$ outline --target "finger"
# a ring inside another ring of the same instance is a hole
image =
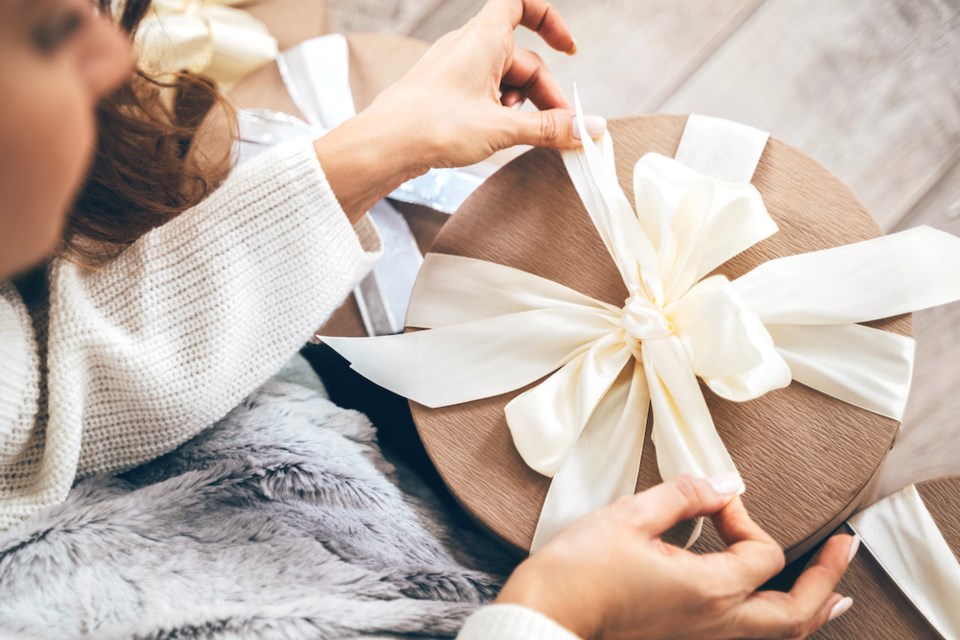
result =
[[[574,137],[573,114],[569,111],[561,109],[554,109],[533,112],[511,111],[508,117],[509,135],[509,145],[515,145],[522,144],[547,147],[557,149],[571,149],[580,146],[579,140]]]
[[[564,150],[581,147],[580,128],[576,118],[572,112],[564,109],[555,109],[527,112],[516,110],[504,109],[505,129],[504,138],[507,146],[524,144]],[[606,130],[607,124],[605,118],[585,114],[582,125],[588,135],[593,138],[599,136]]]
[[[630,510],[634,520],[642,529],[652,537],[657,537],[678,523],[695,517],[712,514],[721,509],[729,498],[717,492],[706,480],[693,478],[688,476],[681,476],[637,494],[624,501],[624,507]]]
[[[573,54],[576,50],[576,45],[568,27],[557,9],[544,0],[490,0],[481,10],[480,15],[495,24],[508,24],[512,29],[520,25],[538,33],[546,43],[556,50]]]
[[[848,611],[853,604],[853,599],[849,597],[845,597],[838,593],[833,593],[827,600],[815,617],[810,630],[808,633],[813,633],[829,622],[839,617]]]
[[[789,593],[795,600],[805,603],[817,610],[835,589],[847,568],[859,544],[859,539],[849,535],[837,535],[828,540],[821,551],[814,565],[805,571],[797,580]]]
[[[502,83],[521,89],[528,98],[540,109],[548,109],[559,108],[570,109],[571,107],[552,74],[538,55],[531,51],[523,49],[516,49],[502,79]]]
[[[778,543],[757,524],[752,520],[739,497],[735,497],[712,517],[716,530],[728,547],[723,553],[725,560],[734,559],[743,579],[750,590],[754,590],[780,572],[784,568],[785,560],[783,552]]]
[[[525,98],[523,92],[518,89],[511,88],[503,92],[500,99],[502,105],[516,109],[519,109],[523,105]]]
[[[816,563],[802,574],[788,594],[771,591],[755,592],[735,610],[734,632],[745,637],[782,638],[800,638],[810,633],[828,620],[841,614],[848,608],[852,601],[837,597],[834,591],[848,564],[854,539],[849,536],[836,536],[826,543]]]

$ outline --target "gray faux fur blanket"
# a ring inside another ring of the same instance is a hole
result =
[[[467,614],[493,596],[510,562],[477,535],[444,526],[442,513],[420,499],[413,499],[393,484],[394,470],[381,456],[372,426],[362,414],[337,407],[317,393],[296,385],[272,381],[211,429],[165,457],[118,477],[96,476],[76,485],[65,504],[38,514],[15,529],[0,534],[0,629],[13,637],[74,638],[254,638],[453,637]]]

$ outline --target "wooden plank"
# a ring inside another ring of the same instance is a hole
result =
[[[521,30],[517,38],[518,46],[533,49],[542,56],[558,79],[563,90],[570,96],[576,81],[586,110],[609,117],[629,116],[641,105],[657,105],[684,79],[691,73],[761,4],[762,0],[642,0],[598,0],[590,3],[577,0],[552,0],[552,4],[562,12],[578,43],[578,54],[572,57],[551,50],[529,31]],[[412,36],[431,41],[466,22],[484,3],[480,0],[446,0],[410,32]]]
[[[912,390],[902,427],[903,431],[883,468],[876,490],[878,496],[894,491],[907,483],[940,476],[947,473],[960,474],[960,352],[960,302],[949,305],[914,313],[917,356]],[[960,163],[957,163],[893,230],[900,230],[927,224],[960,236]],[[953,274],[953,278],[960,278],[960,274]]]
[[[663,111],[677,113],[700,112],[741,121],[770,131],[773,135],[806,151],[845,181],[887,228],[900,219],[945,172],[960,144],[960,20],[960,4],[950,0],[934,0],[857,2],[768,0],[663,106]]]
[[[444,0],[327,0],[330,32],[362,32],[367,31],[406,34],[438,5]]]

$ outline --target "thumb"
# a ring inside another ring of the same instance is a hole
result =
[[[518,111],[510,110],[509,116],[513,130],[512,144],[525,144],[560,149],[572,149],[581,146],[581,131],[575,113],[565,109],[551,109],[539,111]],[[583,126],[590,137],[597,137],[606,130],[607,124],[605,119],[599,116],[585,115],[583,119]]]
[[[632,510],[631,519],[652,536],[658,536],[680,522],[699,516],[710,515],[719,511],[738,493],[742,485],[737,474],[733,473],[708,480],[698,479],[687,476],[682,476],[655,486],[634,496],[625,503],[625,508]]]

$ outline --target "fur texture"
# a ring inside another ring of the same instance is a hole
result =
[[[455,635],[465,616],[493,596],[511,562],[477,535],[444,525],[438,511],[398,490],[393,469],[380,455],[372,426],[362,414],[338,408],[318,394],[296,385],[272,381],[214,427],[172,453],[120,477],[96,476],[76,485],[65,504],[47,510],[0,536],[0,629],[18,636],[124,638],[252,638],[445,637]]]

